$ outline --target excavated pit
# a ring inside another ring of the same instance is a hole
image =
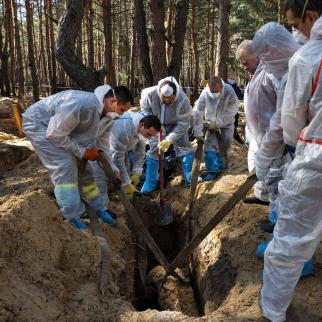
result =
[[[123,322],[154,321],[219,321],[230,322],[263,321],[258,305],[258,297],[261,285],[259,275],[263,266],[263,262],[255,257],[256,246],[270,236],[259,231],[259,221],[265,218],[268,210],[265,206],[251,206],[240,203],[228,214],[194,251],[190,262],[191,276],[189,272],[189,260],[177,272],[191,278],[191,286],[183,285],[179,280],[169,276],[158,293],[158,286],[165,272],[158,264],[151,253],[147,252],[147,281],[148,291],[144,292],[137,272],[136,251],[137,243],[134,235],[130,230],[125,212],[115,195],[111,194],[110,208],[119,215],[115,228],[101,224],[111,248],[111,269],[108,275],[109,284],[107,292],[103,297],[98,288],[100,254],[97,241],[90,232],[77,232],[62,218],[51,194],[53,189],[46,171],[35,154],[31,154],[28,158],[15,166],[12,170],[3,172],[1,176],[0,195],[0,321],[119,321]],[[167,189],[167,199],[171,204],[176,223],[159,228],[154,221],[158,211],[158,193],[142,198],[139,210],[153,236],[170,262],[184,246],[186,228],[183,213],[188,200],[189,189],[180,185],[181,178],[176,176]],[[225,173],[214,182],[202,183],[198,187],[192,230],[194,236],[203,227],[246,178],[246,152],[234,145],[229,172]],[[322,286],[322,254],[320,246],[314,256],[315,276],[300,281],[288,314],[287,321],[322,321],[322,308],[320,304],[320,290]],[[0,138],[0,142],[24,146],[27,142],[13,137],[4,139]],[[13,158],[11,165],[20,162],[18,158]]]

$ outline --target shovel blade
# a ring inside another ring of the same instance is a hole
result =
[[[173,217],[172,213],[171,206],[169,203],[165,202],[161,204],[160,203],[160,207],[158,223],[159,226],[163,226],[171,224],[173,221]]]

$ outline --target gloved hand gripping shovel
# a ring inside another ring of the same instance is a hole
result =
[[[158,222],[159,225],[162,226],[172,223],[173,219],[171,208],[171,206],[165,199],[164,180],[163,165],[164,155],[163,151],[159,150],[159,172],[160,192],[160,214]],[[160,131],[159,136],[159,143],[163,140],[162,135],[162,131]]]
[[[90,226],[93,233],[97,239],[100,247],[101,253],[101,264],[100,275],[99,288],[102,295],[104,295],[107,290],[108,280],[108,272],[110,268],[111,259],[109,246],[107,242],[106,237],[100,226],[98,218],[96,212],[89,204],[83,193],[82,187],[84,186],[84,176],[86,169],[87,160],[83,159],[79,165],[79,176],[78,183],[80,195],[85,205],[85,207],[89,216],[90,222]]]

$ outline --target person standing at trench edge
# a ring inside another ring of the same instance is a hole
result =
[[[149,140],[150,150],[148,151],[147,160],[146,179],[140,192],[144,194],[156,190],[158,183],[158,170],[159,164],[158,153],[158,149],[166,152],[173,143],[176,154],[180,159],[181,164],[185,181],[185,184],[189,184],[191,180],[191,173],[194,154],[194,150],[188,138],[188,130],[191,117],[192,109],[188,98],[179,85],[174,77],[171,76],[159,81],[157,86],[150,87],[143,90],[141,96],[141,103],[142,112],[148,115],[155,115],[160,119],[164,138],[159,144],[157,138],[153,137]]]
[[[203,140],[203,128],[206,126],[208,130],[205,139],[205,158],[206,174],[202,178],[203,181],[214,180],[220,172],[224,169],[224,163],[219,151],[219,147],[218,136],[221,136],[226,153],[228,153],[230,149],[234,131],[234,124],[235,116],[238,111],[238,99],[232,86],[228,84],[224,83],[222,79],[216,76],[212,76],[209,80],[207,86],[202,92],[193,109],[194,134],[197,140]]]
[[[108,198],[105,174],[97,162],[99,155],[99,150],[103,151],[105,156],[109,161],[116,176],[119,176],[119,171],[112,161],[109,150],[109,136],[114,118],[130,108],[133,101],[130,91],[125,86],[118,86],[113,89],[108,85],[102,85],[95,89],[94,93],[75,90],[68,90],[48,97],[30,106],[23,115],[23,131],[32,144],[42,163],[48,170],[55,188],[55,197],[64,218],[68,220],[77,229],[87,228],[86,224],[79,219],[84,210],[84,206],[78,188],[78,166],[81,159],[89,160],[86,167],[85,175],[83,179],[86,184],[83,188],[83,195],[102,221],[109,224],[114,224],[115,220],[106,209]]]
[[[289,62],[289,73],[284,95],[281,114],[281,121],[283,132],[284,142],[295,149],[295,155],[294,159],[287,169],[285,179],[279,182],[278,189],[278,196],[276,204],[277,220],[274,230],[274,237],[267,247],[264,258],[263,287],[261,291],[260,303],[263,316],[274,322],[285,322],[287,309],[291,301],[305,263],[311,259],[322,238],[322,205],[321,198],[322,176],[322,44],[322,0],[286,0],[285,6],[288,23],[310,38],[293,56]]]

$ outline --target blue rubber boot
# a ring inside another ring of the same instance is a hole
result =
[[[158,176],[159,160],[152,159],[151,157],[147,157],[146,179],[140,191],[143,194],[149,193],[157,189],[158,183]]]
[[[219,173],[223,168],[224,167],[222,159],[218,151],[205,151],[205,161],[206,171],[206,175],[202,177],[203,182],[204,181],[208,181],[213,180],[217,177]]]
[[[264,258],[264,254],[266,249],[268,245],[268,243],[260,243],[257,248],[256,251],[256,256],[260,258]]]
[[[116,224],[116,221],[107,210],[101,210],[96,212],[98,217],[105,223],[110,224],[108,225],[112,225],[111,226]]]
[[[312,275],[314,271],[313,267],[313,263],[312,260],[310,260],[305,263],[303,268],[302,270],[301,277],[304,277]],[[260,243],[257,248],[256,251],[256,255],[261,258],[264,258],[264,254],[269,243],[264,243]]]
[[[182,168],[185,181],[184,185],[189,185],[191,181],[191,177],[192,167],[194,156],[194,152],[192,151],[185,155],[180,157],[180,160]]]
[[[268,217],[269,221],[273,224],[275,224],[277,220],[277,214],[275,209],[272,209],[269,213]]]
[[[310,261],[307,261],[304,265],[301,275],[301,277],[304,277],[312,275],[314,272],[313,264],[312,260],[308,260]]]
[[[70,219],[69,222],[78,230],[83,230],[87,228],[88,228],[88,226],[78,218],[73,218],[75,219]]]

